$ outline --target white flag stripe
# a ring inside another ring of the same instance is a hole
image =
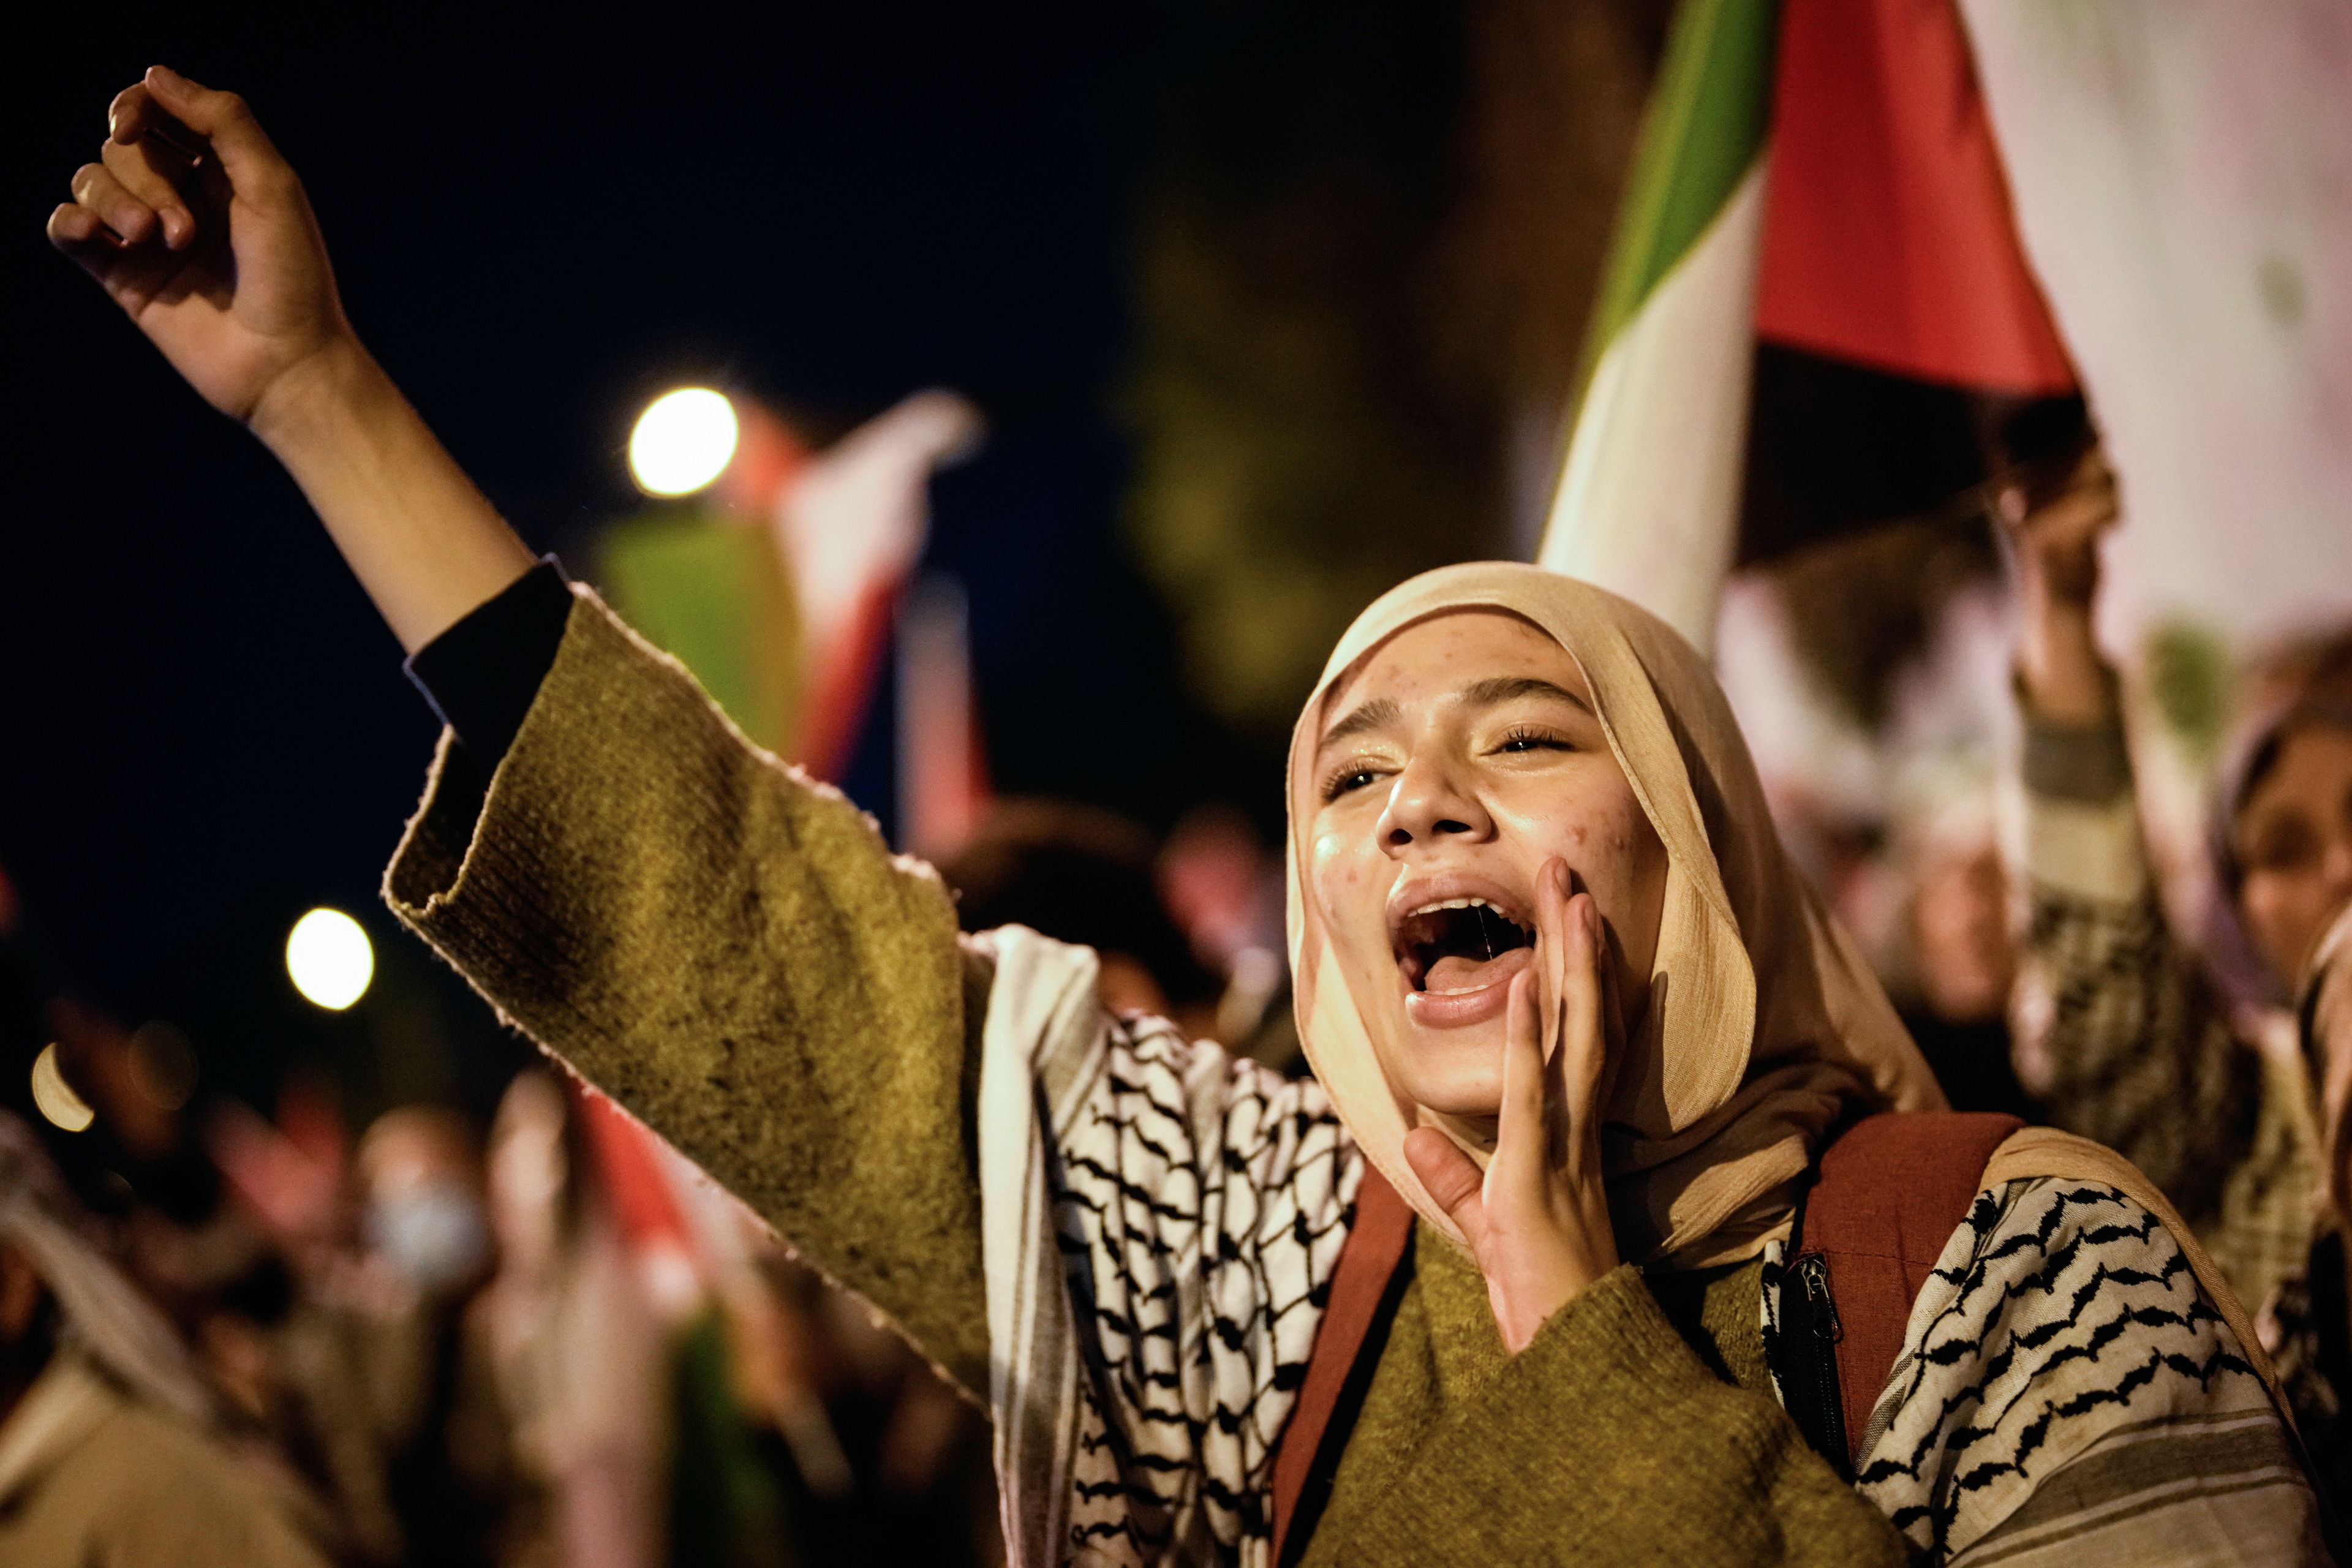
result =
[[[1711,647],[1717,599],[1736,545],[1753,360],[1755,304],[1768,157],[1760,155],[1697,242],[1660,281],[1597,363],[1573,435],[1538,564],[1611,589],[1660,615],[1704,652]]]
[[[2337,0],[2082,0],[2061,7],[2016,0],[1964,0],[1962,8],[2016,205],[2021,235],[2077,367],[2122,483],[2126,519],[2108,549],[2114,585],[2105,596],[2112,646],[2133,647],[2149,625],[2186,616],[2242,647],[2352,614],[2352,97],[2343,78],[2352,56],[2352,10]]]

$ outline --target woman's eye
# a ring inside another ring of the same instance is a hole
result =
[[[2307,832],[2290,828],[2273,830],[2257,837],[2247,859],[2252,868],[2275,872],[2292,870],[2315,857],[2316,845],[2315,837]]]
[[[1515,730],[1506,735],[1494,750],[1499,754],[1513,754],[1546,751],[1567,751],[1574,748],[1565,738],[1552,732],[1528,730]]]
[[[1328,803],[1374,782],[1378,775],[1373,769],[1367,767],[1352,767],[1336,773],[1326,784],[1323,794],[1324,800]]]

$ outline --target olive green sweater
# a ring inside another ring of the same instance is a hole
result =
[[[583,595],[536,703],[484,793],[446,736],[421,805],[387,873],[385,897],[398,915],[458,968],[511,1023],[660,1132],[764,1216],[802,1256],[872,1303],[969,1392],[985,1393],[988,1352],[972,1114],[987,971],[959,946],[951,900],[929,868],[889,854],[870,820],[844,799],[749,746],[674,663],[653,652]],[[1674,1320],[1634,1269],[1619,1268],[1556,1316],[1518,1356],[1502,1352],[1475,1270],[1440,1244],[1420,1255],[1309,1552],[1313,1563],[1901,1563],[1906,1550],[1889,1523],[1814,1456],[1762,1386],[1755,1269],[1667,1286]]]

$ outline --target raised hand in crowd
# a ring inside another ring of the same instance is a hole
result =
[[[156,67],[114,99],[99,158],[79,169],[47,226],[50,241],[83,266],[207,403],[253,429],[293,474],[404,647],[414,651],[530,568],[532,557],[432,436],[361,344],[343,312],[320,232],[301,184],[241,99]]]
[[[2102,449],[2095,445],[2082,455],[2053,487],[2019,479],[1999,490],[1995,508],[2016,549],[2021,621],[2018,664],[2030,700],[2039,716],[2053,722],[2084,724],[2101,721],[2112,708],[2110,677],[2096,645],[2095,624],[2095,598],[2101,577],[2099,552],[2103,539],[2120,516],[2117,479]]]

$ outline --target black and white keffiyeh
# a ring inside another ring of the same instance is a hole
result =
[[[972,941],[995,967],[982,1046],[981,1168],[996,1458],[1009,1561],[1015,1565],[1268,1564],[1270,1461],[1303,1376],[1364,1171],[1363,1156],[1315,1083],[1288,1081],[1151,1019],[1109,1017],[1097,1002],[1095,955],[1013,927]],[[2266,1393],[2163,1223],[2114,1188],[2053,1177],[2012,1182],[1979,1196],[1913,1306],[1902,1354],[1874,1411],[1858,1485],[1930,1562],[2073,1567],[2083,1561],[2321,1562],[2309,1489]],[[1766,1247],[1763,1329],[1769,1341],[1781,1244]]]
[[[996,966],[983,1032],[980,1124],[983,1238],[992,1347],[991,1399],[1008,1558],[1019,1568],[1066,1563],[1222,1563],[1261,1568],[1269,1554],[1266,1472],[1307,1364],[1364,1164],[1318,1086],[1285,1080],[1208,1045],[1188,1042],[1163,1020],[1109,1017],[1097,1003],[1095,954],[1011,927],[978,940]]]

